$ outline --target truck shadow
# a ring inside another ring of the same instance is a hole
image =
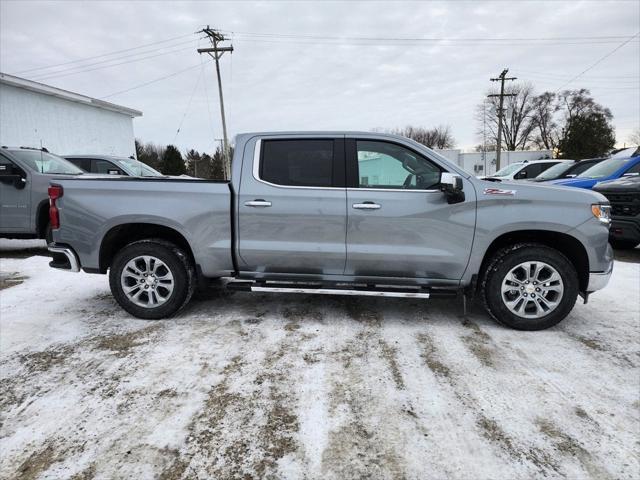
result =
[[[347,322],[355,322],[377,326],[396,324],[408,325],[430,323],[452,324],[461,323],[471,317],[484,323],[492,323],[479,302],[468,302],[466,316],[464,315],[462,298],[436,299],[427,300],[378,297],[380,298],[351,296],[272,293],[259,294],[239,292],[213,291],[202,293],[179,313],[179,317],[206,316],[208,311],[225,317],[232,316],[241,321],[255,318],[258,311],[260,318],[269,318],[273,320],[288,320],[293,312],[299,321],[319,322],[323,324]]]

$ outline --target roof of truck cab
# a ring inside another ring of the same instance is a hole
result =
[[[239,133],[238,136],[288,136],[309,135],[356,136],[377,136],[393,138],[399,138],[411,140],[407,137],[389,133],[357,131],[336,131],[329,130],[325,131],[281,131],[259,132],[247,132]]]

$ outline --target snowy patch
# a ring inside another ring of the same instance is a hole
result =
[[[634,251],[629,261],[616,263],[610,286],[592,296],[588,305],[578,304],[568,318],[552,330],[518,333],[495,324],[476,306],[465,319],[457,301],[295,296],[276,294],[218,294],[192,304],[175,319],[147,322],[129,316],[111,299],[106,276],[50,270],[45,256],[7,255],[1,261],[2,278],[21,279],[0,292],[0,430],[2,478],[249,478],[309,478],[313,479],[388,478],[640,478],[640,260]],[[2,240],[0,253],[35,248],[45,254],[42,242],[25,247]]]

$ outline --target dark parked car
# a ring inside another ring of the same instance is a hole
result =
[[[596,185],[593,190],[605,195],[611,204],[612,223],[610,227],[610,232],[609,239],[613,247],[621,249],[628,248],[633,248],[640,244],[640,176],[633,177],[624,177],[620,179],[612,181],[602,182]]]
[[[607,158],[602,158],[586,159],[569,163],[561,163],[553,166],[531,180],[535,182],[541,182],[569,178],[574,178],[594,165],[606,159]]]
[[[131,176],[154,177],[162,176],[164,175],[145,164],[135,159],[122,157],[94,155],[66,155],[65,158],[72,163],[86,172],[102,174],[107,174]]]

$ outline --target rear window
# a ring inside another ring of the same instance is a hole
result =
[[[271,183],[287,186],[332,187],[333,169],[334,141],[330,139],[309,139],[307,140],[263,140],[262,155],[260,166],[260,178]]]
[[[65,174],[78,175],[84,173],[82,170],[70,162],[60,157],[40,150],[32,150],[24,149],[22,150],[12,150],[12,154],[27,165],[31,169],[39,173],[52,174]]]

